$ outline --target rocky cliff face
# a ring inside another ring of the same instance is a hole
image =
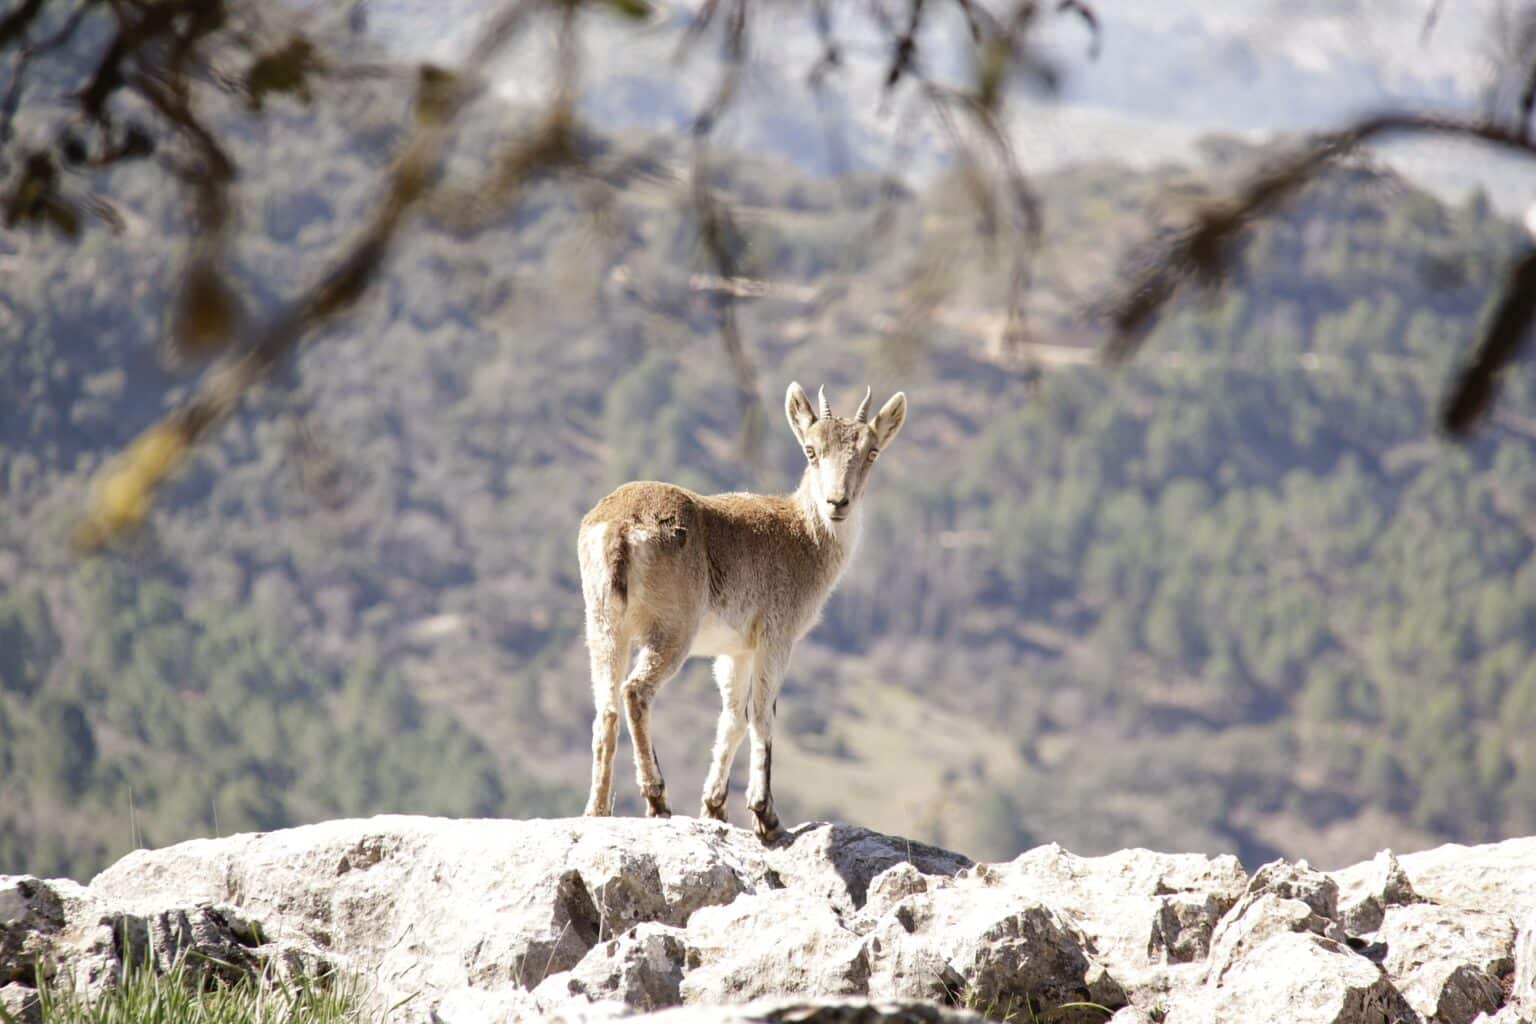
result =
[[[1047,845],[997,865],[845,825],[806,824],[769,849],[741,829],[694,820],[465,821],[385,816],[212,840],[131,854],[88,884],[0,876],[0,1000],[14,1012],[31,1013],[39,966],[89,987],[107,985],[125,959],[151,957],[161,964],[192,948],[232,973],[260,965],[290,976],[339,969],[359,976],[382,1005],[415,995],[391,1020],[591,1020],[651,1012],[656,1020],[933,1021],[975,1019],[966,1009],[1019,1020],[1150,1022],[1261,1022],[1363,1024],[1536,1020],[1536,838],[1391,856],[1330,874],[1280,860],[1248,875],[1234,858],[1130,851],[1087,859]]]

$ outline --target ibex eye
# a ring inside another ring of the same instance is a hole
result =
[[[877,457],[879,453],[877,449],[871,449],[868,456],[869,461],[873,462]]]
[[[808,459],[812,461],[816,460],[816,454],[814,449],[808,446],[805,449],[805,453]]]

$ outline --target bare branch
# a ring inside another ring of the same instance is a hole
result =
[[[1058,13],[1075,13],[1088,29],[1090,37],[1088,55],[1090,60],[1097,59],[1102,49],[1102,28],[1100,20],[1093,8],[1080,0],[1060,0],[1057,7]]]
[[[1426,11],[1420,32],[1420,44],[1422,45],[1428,42],[1436,27],[1444,4],[1444,0],[1432,0]]]
[[[1482,339],[1468,364],[1460,371],[1441,408],[1440,421],[1442,428],[1453,437],[1465,438],[1491,408],[1497,397],[1502,372],[1514,362],[1523,347],[1529,343],[1536,314],[1536,248],[1529,247],[1507,276],[1502,294]]]
[[[690,193],[699,228],[701,243],[721,279],[732,280],[739,276],[733,243],[737,235],[727,210],[715,196],[711,187],[711,135],[722,117],[736,99],[745,65],[749,27],[749,0],[732,0],[727,22],[723,29],[723,68],[713,96],[695,116],[692,130],[693,148]],[[724,290],[713,296],[721,342],[735,379],[742,416],[741,448],[747,459],[755,461],[760,451],[763,423],[755,364],[741,336],[734,294]],[[690,30],[706,27],[715,14],[714,4],[708,4]]]
[[[25,0],[20,6],[0,20],[0,47],[8,46],[13,39],[22,38],[41,12],[44,5],[44,0]]]
[[[1339,158],[1370,142],[1399,135],[1439,135],[1475,141],[1536,157],[1536,145],[1524,133],[1492,122],[1445,116],[1393,112],[1367,117],[1354,125],[1316,139],[1304,149],[1259,171],[1233,197],[1207,204],[1194,220],[1147,263],[1146,268],[1110,305],[1109,318],[1112,333],[1101,354],[1112,365],[1131,358],[1154,327],[1159,313],[1185,280],[1197,276],[1207,285],[1220,281],[1231,262],[1233,244],[1249,221],[1272,212]]]
[[[418,89],[414,129],[390,171],[381,200],[358,239],[326,274],[282,309],[251,340],[243,352],[210,369],[191,398],[145,431],[99,475],[90,507],[73,534],[76,546],[83,550],[95,550],[126,534],[143,520],[160,485],[183,464],[192,448],[233,413],[245,396],[295,350],[306,334],[352,306],[364,293],[378,272],[402,223],[427,190],[433,168],[455,120],[478,90],[467,83],[516,33],[535,4],[530,1],[505,7],[478,41],[464,79],[423,68]]]

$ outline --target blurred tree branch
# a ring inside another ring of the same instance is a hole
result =
[[[382,181],[372,211],[328,270],[256,324],[226,270],[236,238],[229,194],[241,171],[206,109],[215,94],[235,95],[251,116],[261,116],[278,95],[313,103],[320,81],[393,75],[389,67],[343,61],[323,33],[306,31],[270,8],[208,0],[23,0],[0,20],[0,160],[5,224],[78,236],[89,218],[120,228],[122,221],[106,198],[74,189],[92,171],[150,157],[185,193],[193,233],[164,351],[173,362],[215,359],[190,399],[146,430],[101,474],[94,503],[74,536],[84,550],[106,545],[142,521],[158,488],[306,338],[356,305],[375,281],[403,226],[426,198],[466,229],[488,224],[533,181],[556,170],[578,174],[591,169],[578,141],[580,18],[593,10],[645,19],[651,11],[642,0],[510,0],[496,4],[458,68],[419,67],[414,118]],[[1025,302],[1043,237],[1044,212],[1008,130],[1005,105],[1014,83],[1050,94],[1062,73],[1035,45],[1036,31],[1051,18],[1074,19],[1088,30],[1087,59],[1100,54],[1102,20],[1084,0],[981,2],[974,0],[874,0],[860,11],[881,38],[877,95],[866,97],[885,110],[901,92],[912,101],[907,110],[932,116],[965,173],[958,179],[978,214],[979,234],[1009,260],[1005,340],[1027,339]],[[1323,136],[1253,175],[1228,198],[1206,204],[1175,236],[1146,254],[1143,268],[1109,306],[1108,362],[1132,358],[1168,303],[1191,278],[1209,286],[1230,271],[1243,227],[1273,211],[1346,154],[1387,137],[1425,134],[1472,140],[1527,156],[1536,154],[1530,127],[1536,69],[1533,63],[1507,117],[1473,120],[1415,112],[1381,114]],[[713,187],[713,139],[740,98],[754,45],[773,46],[753,29],[762,5],[749,0],[705,0],[682,31],[675,58],[679,64],[711,36],[719,46],[719,78],[691,122],[691,168],[684,186],[703,256],[723,282],[742,278],[741,239],[730,206]],[[556,26],[552,87],[524,134],[506,141],[483,180],[450,188],[437,179],[455,124],[483,90],[487,68],[537,21]],[[1532,258],[1513,269],[1500,304],[1445,404],[1441,423],[1455,436],[1464,435],[1494,400],[1499,376],[1524,346],[1536,307],[1529,299]],[[85,51],[85,74],[67,90],[74,112],[52,126],[52,141],[16,141],[15,123],[42,58]],[[753,453],[763,426],[756,365],[729,287],[711,293],[718,334],[741,403],[743,448]],[[814,27],[820,49],[805,78],[819,107],[832,80],[846,76],[848,47],[827,0],[807,0],[801,6]],[[944,286],[915,282],[896,333],[914,338],[923,333]],[[954,83],[932,73],[934,49],[953,45],[969,59],[969,80]],[[334,4],[354,34],[368,21],[365,0]],[[856,244],[873,244],[890,221],[884,209]],[[912,129],[909,115],[898,123],[898,143]]]
[[[1144,268],[1109,306],[1110,337],[1103,348],[1105,360],[1116,365],[1133,357],[1156,324],[1160,313],[1187,280],[1194,280],[1207,287],[1218,285],[1234,264],[1234,245],[1251,221],[1271,213],[1340,159],[1370,142],[1403,135],[1436,135],[1473,141],[1536,158],[1536,140],[1531,139],[1527,117],[1522,116],[1514,128],[1490,120],[1474,120],[1415,113],[1386,113],[1370,116],[1345,129],[1319,137],[1295,153],[1258,171],[1229,197],[1207,203],[1169,242],[1144,257]],[[1489,409],[1497,393],[1497,378],[1526,345],[1536,305],[1530,293],[1536,278],[1531,255],[1514,265],[1503,285],[1499,306],[1444,403],[1439,423],[1451,436],[1464,437]]]
[[[141,522],[156,489],[183,463],[190,449],[209,431],[227,419],[247,393],[296,348],[306,335],[355,304],[375,277],[407,215],[427,191],[441,149],[455,121],[479,88],[474,77],[518,32],[538,4],[509,4],[482,33],[461,76],[423,67],[418,85],[414,127],[391,169],[373,216],[356,240],[326,274],[277,313],[238,354],[211,369],[192,398],[140,435],[99,479],[94,504],[75,532],[75,544],[88,551],[99,547]],[[527,142],[523,160],[502,160],[497,184],[505,189],[509,173],[524,176],[555,162],[568,152],[569,119],[556,119]],[[170,120],[191,124],[185,106],[157,105]],[[221,217],[203,223],[204,236],[222,225]],[[199,132],[200,149],[215,154]],[[224,182],[216,177],[214,189],[221,189]],[[203,296],[208,302],[216,292],[209,290]],[[189,288],[200,279],[192,274]]]

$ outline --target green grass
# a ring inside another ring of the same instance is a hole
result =
[[[230,966],[184,951],[164,973],[146,965],[125,970],[119,984],[92,997],[66,979],[48,982],[38,988],[42,1024],[386,1024],[390,1012],[365,1009],[365,987],[359,979],[335,975],[318,979],[285,980],[268,971],[248,975],[235,982],[218,981],[209,966],[222,970]],[[0,1023],[20,1023],[0,1007]]]

